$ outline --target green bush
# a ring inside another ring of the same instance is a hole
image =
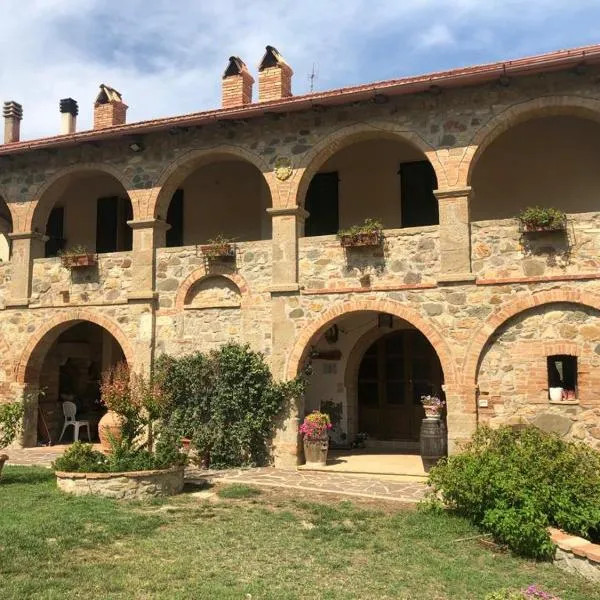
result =
[[[275,418],[287,402],[293,400],[302,392],[302,379],[284,383],[275,382],[262,354],[252,351],[248,345],[229,343],[207,354],[197,353],[177,359],[165,355],[157,361],[157,371],[162,387],[169,395],[171,410],[168,425],[182,437],[189,438],[201,457],[210,459],[211,467],[220,468],[265,464],[268,460],[271,440],[274,432]]]
[[[545,433],[533,426],[517,430],[506,427],[494,430],[482,426],[460,454],[448,457],[430,471],[429,480],[435,494],[440,493],[444,502],[493,535],[499,541],[506,544],[519,554],[537,558],[550,558],[555,551],[545,528],[553,526],[594,541],[600,541],[600,453],[585,445],[566,442],[556,435]]]
[[[0,449],[8,446],[15,441],[21,431],[24,412],[24,403],[18,402],[4,403],[0,404]]]
[[[142,448],[134,448],[127,442],[116,440],[111,441],[111,453],[106,455],[94,449],[92,445],[78,441],[73,444],[54,462],[53,467],[56,471],[71,472],[105,472],[110,473],[165,469],[177,465],[183,465],[185,457],[179,453],[177,447],[170,441],[161,436],[158,441],[154,453]]]

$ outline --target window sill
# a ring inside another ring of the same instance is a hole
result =
[[[554,405],[564,405],[571,406],[580,404],[580,401],[577,399],[573,399],[571,400],[564,400],[558,401],[548,400],[549,404]]]

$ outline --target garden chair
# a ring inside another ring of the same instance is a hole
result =
[[[67,428],[72,425],[74,428],[74,432],[73,441],[79,441],[79,432],[80,428],[85,427],[87,428],[87,433],[88,441],[91,441],[89,421],[85,420],[80,421],[76,419],[77,408],[75,403],[68,401],[62,403],[65,420],[62,431],[58,441],[60,442]]]

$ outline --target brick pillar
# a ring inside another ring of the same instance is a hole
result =
[[[295,206],[287,208],[270,208],[266,210],[272,216],[272,282],[271,291],[278,292],[298,291],[298,239],[305,219],[308,214],[303,208]]]
[[[460,448],[460,444],[470,439],[476,430],[478,422],[477,415],[475,386],[453,385],[448,384],[443,386],[447,404],[448,449],[449,454],[455,454]]]
[[[12,256],[11,260],[12,268],[12,278],[10,284],[10,291],[6,306],[11,307],[28,306],[31,290],[33,266],[33,259],[44,257],[44,252],[45,236],[37,232],[26,232],[22,233],[12,233],[7,236],[12,240]]]
[[[440,282],[451,282],[472,281],[474,277],[471,271],[471,249],[470,232],[469,203],[472,196],[472,191],[469,187],[450,189],[439,189],[434,192],[439,204],[439,226],[441,265]]]
[[[132,220],[127,222],[133,231],[132,257],[133,269],[133,282],[132,289],[129,295],[129,300],[153,300],[155,296],[155,266],[156,248],[165,246],[166,231],[170,228],[164,221],[157,219],[148,219],[146,220]]]

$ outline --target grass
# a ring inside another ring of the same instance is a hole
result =
[[[261,494],[261,490],[255,487],[243,484],[230,484],[222,487],[216,492],[220,498],[231,499],[243,499],[257,496]]]
[[[0,485],[0,599],[58,599],[70,598],[141,599],[327,599],[375,599],[464,600],[484,598],[487,593],[503,587],[521,587],[535,583],[567,600],[600,600],[600,590],[547,564],[527,561],[482,547],[479,539],[467,539],[479,534],[464,520],[447,515],[429,514],[393,505],[362,501],[356,503],[325,496],[302,496],[296,491],[263,489],[258,497],[251,487],[238,485],[220,490],[208,489],[148,504],[125,503],[91,497],[75,498],[57,492],[52,472],[43,469],[7,467]]]

